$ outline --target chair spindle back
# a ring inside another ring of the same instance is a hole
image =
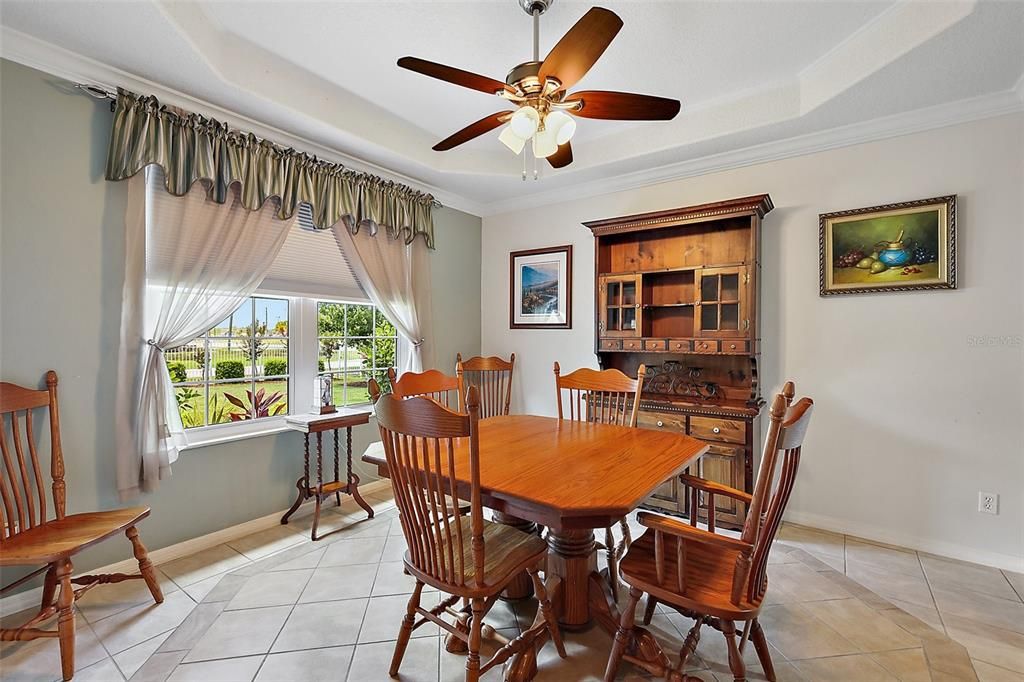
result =
[[[47,494],[36,441],[36,425],[33,413],[48,411],[50,436],[50,480],[54,517],[59,520],[65,517],[66,497],[65,475],[59,428],[59,414],[57,398],[57,375],[53,370],[46,372],[46,390],[35,390],[0,381],[0,455],[3,461],[0,473],[0,521],[0,542],[12,538],[20,532],[45,524],[47,520]]]
[[[496,356],[486,357],[476,356],[463,361],[461,354],[457,354],[456,375],[462,379],[464,386],[477,386],[480,397],[482,418],[509,414],[515,354],[513,353],[508,361]]]
[[[636,426],[639,407],[646,369],[644,365],[639,365],[637,378],[633,379],[616,369],[611,369],[600,371],[587,368],[578,369],[561,377],[559,362],[554,362],[554,371],[556,386],[556,397],[559,419],[565,419],[563,407],[563,395],[567,400],[569,420],[629,426]]]
[[[757,479],[741,538],[754,545],[747,596],[752,601],[760,600],[765,593],[768,556],[792,492],[800,462],[802,446],[813,410],[813,400],[806,396],[793,404],[795,389],[793,382],[786,382],[782,393],[775,396],[770,411],[770,423]]]
[[[411,372],[405,372],[399,377],[393,368],[388,368],[388,375],[391,386],[391,393],[399,398],[407,398],[417,396],[429,397],[437,401],[443,406],[453,410],[464,411],[465,401],[464,386],[461,377],[446,375],[434,368],[421,373]]]
[[[480,485],[478,425],[479,419],[479,393],[471,386],[467,399],[467,415],[447,409],[434,399],[424,396],[404,398],[394,394],[379,396],[375,410],[401,523],[413,565],[422,572],[445,584],[455,587],[474,587],[483,585],[485,580],[484,531]],[[469,438],[470,482],[469,519],[460,503],[455,477],[448,474],[455,471],[454,444],[460,438]],[[467,539],[472,553],[472,566],[466,566]],[[446,496],[456,503],[449,506]]]

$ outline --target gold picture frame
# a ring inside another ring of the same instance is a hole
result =
[[[821,296],[864,293],[956,289],[956,194],[932,198],[829,213],[819,214],[819,284]]]

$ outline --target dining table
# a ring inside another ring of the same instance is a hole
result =
[[[545,526],[548,552],[544,583],[562,629],[573,631],[586,629],[595,623],[614,636],[620,617],[610,589],[607,570],[598,572],[594,530],[607,528],[635,509],[656,488],[694,463],[708,448],[704,442],[680,433],[530,415],[504,415],[481,419],[479,425],[480,481],[482,504],[493,511],[493,520],[525,529]],[[454,442],[455,461],[454,478],[459,496],[468,499],[470,474],[468,438]],[[507,682],[527,682],[536,670],[535,647],[528,647],[513,658],[504,675]],[[653,636],[640,627],[636,628],[637,656],[654,661],[668,660]],[[362,461],[375,466],[382,477],[389,476],[385,452],[368,451]],[[457,650],[459,640],[449,635],[449,651]]]

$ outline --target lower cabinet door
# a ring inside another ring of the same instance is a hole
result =
[[[653,492],[644,502],[648,506],[654,507],[678,514],[683,511],[680,505],[679,490],[680,488],[679,479],[674,477],[666,481]]]
[[[699,464],[700,476],[705,479],[743,491],[744,487],[744,447],[709,443],[709,449],[701,459]],[[715,495],[716,524],[742,524],[745,517],[745,506],[726,496]],[[706,510],[702,510],[699,519],[706,521]]]

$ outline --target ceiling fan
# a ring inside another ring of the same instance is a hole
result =
[[[541,62],[539,55],[539,18],[555,0],[518,0],[521,7],[533,17],[533,60],[512,67],[504,82],[463,70],[410,56],[403,57],[396,62],[400,67],[464,87],[496,95],[516,107],[514,111],[496,112],[469,125],[433,146],[434,151],[447,151],[509,122],[498,139],[517,155],[530,140],[535,159],[546,158],[553,168],[561,168],[571,164],[573,157],[570,141],[576,129],[574,117],[614,120],[672,120],[681,108],[678,100],[646,95],[611,91],[591,90],[572,93],[566,92],[585,75],[607,48],[624,24],[613,11],[594,6],[564,35]]]

